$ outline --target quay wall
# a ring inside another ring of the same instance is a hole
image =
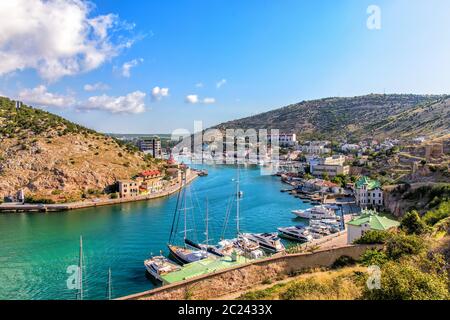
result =
[[[199,300],[212,299],[236,292],[250,289],[256,285],[265,281],[278,279],[282,276],[287,276],[313,268],[324,267],[330,267],[340,256],[347,256],[357,259],[369,248],[373,248],[373,245],[352,245],[310,253],[306,253],[278,256],[255,261],[228,269],[190,279],[144,292],[120,298],[119,300],[181,300],[194,299]]]
[[[62,204],[4,204],[0,205],[0,212],[53,212],[74,210],[95,207],[114,205],[139,201],[145,201],[169,196],[177,192],[181,189],[181,184],[177,184],[170,188],[161,192],[149,195],[133,197],[131,198],[105,199],[101,199],[97,201],[88,201],[72,203]],[[190,183],[199,176],[194,173],[192,173],[187,179],[187,183]]]

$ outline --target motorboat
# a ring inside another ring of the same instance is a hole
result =
[[[205,259],[209,257],[210,255],[207,251],[201,250],[195,250],[184,247],[172,245],[168,245],[169,250],[172,256],[178,261],[182,264],[187,264]]]
[[[339,219],[341,218],[336,215],[335,211],[328,207],[323,205],[321,206],[317,206],[304,210],[293,210],[292,213],[301,218],[308,219]]]
[[[155,256],[151,258],[144,261],[144,265],[147,271],[151,276],[157,280],[162,281],[163,281],[161,277],[161,276],[175,271],[178,271],[182,268],[167,258],[163,256]]]
[[[278,229],[280,237],[300,242],[309,242],[313,240],[313,236],[311,235],[309,231],[302,226],[292,226],[294,227],[278,228]]]
[[[271,253],[275,253],[284,252],[285,248],[280,239],[277,233],[247,233],[242,235],[250,241],[257,242],[262,249]]]

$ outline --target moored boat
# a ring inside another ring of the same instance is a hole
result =
[[[309,242],[313,240],[313,236],[311,235],[309,231],[302,226],[293,226],[295,227],[278,228],[279,233],[280,237],[300,242]]]
[[[285,251],[285,248],[277,234],[278,233],[260,233],[262,234],[254,233],[245,233],[247,234],[243,234],[243,237],[249,240],[249,241],[257,243],[262,249],[271,253],[277,253]]]
[[[144,265],[148,273],[154,278],[159,281],[162,281],[161,275],[163,275],[171,272],[178,271],[182,268],[167,258],[162,256],[156,256],[151,258],[144,261]]]
[[[292,213],[301,218],[308,219],[338,219],[340,218],[336,215],[335,211],[328,207],[323,205],[321,206],[317,206],[304,210],[293,210]]]
[[[207,251],[201,250],[195,250],[184,247],[171,245],[168,245],[169,250],[172,256],[178,261],[182,264],[186,264],[202,260],[207,258],[210,256]]]

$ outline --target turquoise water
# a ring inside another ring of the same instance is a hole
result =
[[[118,297],[151,289],[155,285],[146,277],[143,262],[151,254],[159,254],[160,249],[167,252],[166,248],[176,204],[176,195],[164,199],[68,212],[44,214],[0,214],[0,299],[74,299],[76,292],[67,288],[66,282],[69,275],[66,271],[68,266],[78,264],[79,236],[83,236],[85,267],[85,299],[105,299],[107,290],[108,268],[112,269],[112,280],[113,296]],[[278,177],[262,176],[257,168],[241,169],[241,190],[245,193],[241,204],[241,232],[275,232],[277,227],[294,225],[303,222],[293,218],[290,210],[308,207],[299,200],[279,191],[288,186],[281,184]],[[235,189],[234,179],[236,175],[236,167],[228,166],[207,167],[210,176],[203,178],[198,178],[191,186],[194,202],[203,206],[208,196],[209,212],[210,238],[218,239],[221,233],[228,201]],[[188,228],[195,229],[200,242],[204,239],[204,210],[199,210],[196,205],[195,222],[190,216]],[[235,216],[231,215],[226,235],[230,237],[235,233]],[[189,236],[195,238],[193,230]]]

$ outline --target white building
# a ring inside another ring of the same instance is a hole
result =
[[[378,208],[382,207],[384,203],[383,190],[381,189],[381,185],[379,181],[373,180],[367,177],[362,177],[356,182],[355,187],[355,196],[357,205],[363,208],[367,208],[369,207],[374,208]]]
[[[350,167],[345,165],[344,166],[345,160],[345,156],[341,155],[336,155],[334,156],[325,158],[321,158],[317,160],[310,162],[310,170],[312,175],[319,176],[323,176],[327,175],[330,177],[334,177],[338,175],[348,175],[350,172]]]
[[[399,222],[378,215],[376,211],[368,210],[364,210],[361,215],[357,217],[351,221],[347,223],[347,240],[348,244],[353,244],[355,240],[360,238],[367,232],[372,230],[383,231],[387,231],[391,229],[399,226]]]
[[[145,153],[150,155],[155,158],[161,158],[161,142],[159,138],[157,137],[152,137],[148,138],[141,138],[138,142],[138,146],[141,151]]]

